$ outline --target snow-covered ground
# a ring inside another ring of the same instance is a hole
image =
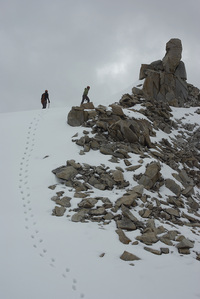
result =
[[[176,248],[170,247],[170,254],[158,256],[143,250],[141,246],[125,245],[120,242],[115,232],[116,226],[114,222],[104,226],[97,223],[75,223],[70,221],[70,212],[61,217],[51,216],[55,203],[50,199],[58,191],[62,191],[61,184],[54,190],[47,188],[57,183],[55,176],[52,172],[53,169],[65,164],[67,160],[73,159],[77,162],[97,165],[104,163],[113,169],[113,165],[107,156],[102,155],[97,151],[91,151],[85,155],[79,155],[80,149],[72,140],[72,136],[78,132],[82,136],[83,127],[70,127],[65,121],[70,108],[65,109],[55,108],[51,109],[3,114],[0,114],[0,137],[1,141],[0,154],[1,173],[0,178],[1,185],[0,234],[0,299],[56,299],[74,299],[78,298],[95,299],[119,299],[123,298],[152,299],[167,299],[172,298],[191,299],[200,298],[200,263],[195,258],[195,254],[180,256]],[[196,122],[200,124],[199,115],[194,115],[194,108],[189,109],[173,108],[173,113],[175,118],[185,117],[185,122]],[[125,249],[141,258],[139,261],[135,261],[133,266],[119,258]],[[191,239],[196,241],[194,250],[200,251],[200,237],[191,233]],[[66,194],[73,197],[73,190],[63,188]],[[126,234],[133,237],[138,234],[134,231]],[[109,192],[105,195],[112,199],[113,193]],[[190,229],[182,228],[181,234],[187,229],[186,236]],[[161,133],[157,131],[157,138],[163,137]],[[105,253],[104,257],[100,257],[101,253]],[[131,155],[137,161],[138,157]],[[160,246],[159,241],[155,246]],[[73,199],[74,205],[77,199]]]

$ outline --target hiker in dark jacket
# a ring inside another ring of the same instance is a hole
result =
[[[45,93],[42,94],[41,99],[42,107],[43,105],[42,109],[45,109],[47,105],[47,100],[49,104],[50,102],[49,97],[48,90],[45,90]]]
[[[82,101],[81,104],[83,104],[84,100],[86,100],[89,104],[90,100],[88,96],[88,94],[90,87],[91,86],[87,86],[84,90],[82,97]]]

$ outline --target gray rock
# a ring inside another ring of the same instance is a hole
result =
[[[169,215],[177,217],[180,217],[180,213],[179,210],[171,208],[167,208],[169,209],[165,209],[165,210]]]
[[[181,242],[177,244],[177,248],[180,249],[186,249],[193,248],[194,247],[194,243],[189,240],[185,238],[181,241]]]
[[[140,260],[140,258],[133,254],[126,251],[124,251],[122,255],[121,254],[120,259],[124,260],[125,261],[129,261]]]
[[[60,172],[56,173],[56,176],[61,179],[66,180],[70,180],[74,178],[78,173],[77,169],[76,169],[72,166],[65,166],[67,167],[63,168],[62,169]]]
[[[52,212],[52,215],[59,216],[63,216],[66,210],[66,208],[65,207],[61,207],[55,206],[55,207]]]
[[[106,213],[104,216],[103,214],[103,219],[108,220],[112,220],[114,218],[114,214],[113,214],[110,212]]]
[[[71,207],[71,203],[70,202],[71,198],[69,197],[64,197],[60,199],[57,199],[55,200],[56,204],[60,205],[67,208]]]
[[[123,204],[124,205],[128,207],[132,206],[132,205],[137,197],[137,194],[133,195],[135,196],[131,195],[127,195],[126,197],[126,195],[120,198],[116,201],[116,206],[119,207]]]
[[[190,195],[194,194],[194,187],[193,186],[189,186],[185,188],[182,192],[183,195],[187,197],[192,196]]]
[[[85,216],[88,210],[82,209],[82,210],[76,213],[71,217],[71,221],[74,222],[84,222],[85,220]]]
[[[147,189],[151,189],[157,181],[159,181],[161,177],[160,171],[161,167],[160,167],[159,163],[153,162],[147,166],[145,173],[140,179],[139,182],[139,184],[144,186]]]
[[[122,230],[123,229],[120,229],[116,230],[117,235],[118,234],[120,242],[122,242],[124,244],[129,244],[131,241],[125,234]]]
[[[143,194],[144,186],[142,185],[138,185],[134,187],[133,187],[131,191],[141,195]]]
[[[139,213],[142,218],[149,218],[152,213],[152,211],[148,209],[142,209],[144,210],[140,210]]]
[[[122,229],[124,229],[130,231],[135,230],[137,229],[135,224],[128,218],[127,217],[123,217],[121,220],[117,220],[116,222],[117,226],[117,228]]]
[[[95,209],[91,209],[89,212],[89,214],[93,216],[98,216],[103,215],[107,212],[106,211],[104,207],[99,207]]]
[[[175,241],[178,234],[178,232],[176,231],[169,231],[164,235],[162,236],[163,238]]]
[[[169,254],[169,248],[160,248],[161,254]]]
[[[182,44],[180,39],[174,38],[168,41],[166,45],[166,52],[165,56],[162,61],[163,63],[164,70],[168,73],[175,73],[176,70],[181,60],[182,54]],[[184,75],[185,77],[185,72]]]
[[[156,255],[161,255],[161,251],[159,250],[154,249],[149,247],[144,247],[144,251],[145,250],[152,253]]]
[[[94,207],[98,201],[97,199],[93,198],[86,198],[84,199],[77,205],[81,208],[86,208],[90,209]]]
[[[139,184],[144,186],[144,188],[149,189],[151,189],[153,185],[153,183],[151,179],[145,175],[143,175],[140,179],[138,183],[139,183]]]
[[[173,246],[173,242],[168,238],[166,238],[163,236],[164,237],[160,237],[159,240],[163,243],[169,246]]]
[[[70,126],[80,126],[85,122],[83,121],[87,120],[87,112],[85,112],[83,108],[77,107],[72,107],[71,111],[68,113],[67,122]]]
[[[121,107],[119,105],[113,104],[109,106],[111,107],[114,114],[120,116],[125,116],[123,111]]]
[[[115,182],[123,182],[124,181],[124,177],[122,171],[118,170],[114,170],[116,171],[113,171],[113,178]]]
[[[124,217],[128,218],[133,222],[138,222],[138,220],[131,212],[126,206],[122,205],[121,204],[122,215],[123,213]]]
[[[166,179],[165,182],[165,186],[175,194],[178,196],[179,196],[181,192],[181,188],[174,180],[170,179]]]
[[[154,232],[148,232],[141,235],[142,236],[137,236],[136,239],[146,244],[147,245],[152,245],[154,243],[158,242],[159,239],[158,238]]]

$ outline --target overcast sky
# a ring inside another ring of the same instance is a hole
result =
[[[200,0],[174,0],[65,0],[0,0],[0,112],[6,112],[41,108],[40,99],[44,90],[48,88],[52,107],[56,107],[72,105],[80,105],[82,93],[85,86],[91,85],[89,97],[96,105],[105,103],[114,94],[121,93],[127,88],[131,89],[138,78],[141,64],[164,58],[166,43],[172,38],[181,38],[183,49],[182,58],[186,67],[188,82],[200,88],[200,37],[199,33],[200,23]]]

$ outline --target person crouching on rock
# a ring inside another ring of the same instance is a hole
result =
[[[45,93],[42,94],[41,99],[42,107],[43,105],[42,109],[45,109],[47,105],[47,100],[49,104],[50,102],[49,97],[48,90],[45,90]]]
[[[88,93],[90,89],[90,86],[87,86],[84,90],[82,97],[82,99],[81,106],[85,100],[86,100],[89,104],[90,100],[88,96]]]

